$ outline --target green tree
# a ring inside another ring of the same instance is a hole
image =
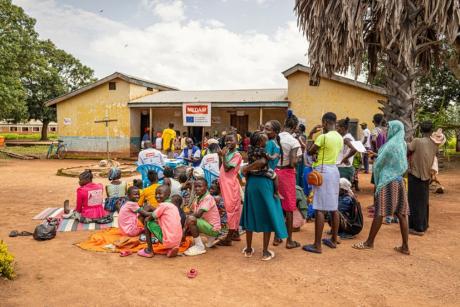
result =
[[[45,41],[38,41],[35,51],[37,55],[35,62],[23,80],[23,84],[26,89],[27,97],[26,99],[28,110],[29,119],[34,119],[39,120],[43,123],[41,139],[46,141],[49,122],[56,120],[56,113],[54,107],[48,107],[44,104],[49,100],[65,94],[95,81],[93,70],[83,64],[77,59],[63,50],[57,48],[49,39]]]
[[[21,83],[21,78],[33,63],[35,54],[31,51],[37,39],[37,34],[34,29],[35,20],[26,15],[20,7],[13,5],[10,0],[0,0],[0,119],[18,121],[27,118],[27,109],[25,101],[26,96],[26,92]]]

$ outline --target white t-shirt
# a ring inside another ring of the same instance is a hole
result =
[[[181,186],[180,182],[173,178],[170,178],[171,184],[171,188],[170,186],[171,191],[170,196],[177,195],[181,195]]]
[[[280,142],[283,152],[283,161],[281,165],[281,157],[278,163],[278,166],[288,166],[290,163],[290,157],[289,157],[291,150],[296,149],[297,149],[297,156],[301,156],[302,155],[301,146],[298,140],[291,135],[290,133],[286,132],[281,132],[280,134],[279,132]]]
[[[163,156],[160,151],[153,148],[149,148],[141,151],[138,156],[138,165],[153,164],[161,166],[165,165],[164,164]]]
[[[158,150],[162,150],[162,139],[161,137],[157,137],[155,141],[155,148]]]
[[[347,156],[351,150],[351,148],[344,143],[344,144],[341,151],[340,151],[338,156],[337,159],[337,163],[338,167],[349,167],[353,165],[353,163],[354,155],[348,158],[349,163],[348,165],[344,164],[341,164],[341,162],[345,156]],[[352,141],[352,142],[355,141],[354,137],[349,133],[347,133],[344,137],[343,135],[343,140],[348,139]]]
[[[200,168],[208,170],[218,175],[220,174],[219,169],[219,157],[217,153],[209,153],[211,154],[206,154],[201,161]]]
[[[363,130],[363,138],[361,142],[362,142],[365,148],[369,148],[371,147],[371,143],[370,141],[371,137],[371,133],[369,129],[367,128]],[[367,139],[365,143],[364,140],[366,138],[367,136]]]

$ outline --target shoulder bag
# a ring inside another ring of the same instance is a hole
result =
[[[325,149],[326,139],[326,135],[324,135],[324,144],[322,161],[321,166],[321,172],[314,170],[308,174],[308,176],[307,180],[309,185],[317,186],[321,186],[323,183],[323,176],[322,174],[324,166],[324,158],[326,147]]]

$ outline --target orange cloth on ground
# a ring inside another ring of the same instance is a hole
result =
[[[128,250],[134,253],[142,249],[147,247],[147,244],[139,241],[138,237],[130,237],[124,236],[118,228],[110,228],[108,229],[104,229],[92,234],[87,240],[76,244],[75,245],[85,250],[99,252],[119,252]],[[185,241],[180,244],[179,253],[182,253],[190,247],[192,243],[192,237],[186,237]],[[153,244],[153,249],[155,254],[166,254],[168,249],[165,249],[161,243]],[[114,245],[113,248],[106,248],[105,246],[110,244]]]

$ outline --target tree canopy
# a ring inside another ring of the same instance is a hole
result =
[[[58,48],[49,40],[40,40],[34,29],[35,20],[26,15],[21,8],[12,4],[10,0],[0,0],[0,119],[16,121],[31,119],[36,119],[43,122],[42,139],[46,139],[47,125],[56,118],[55,109],[44,106],[45,102],[95,81],[93,70],[83,64],[70,54]]]

